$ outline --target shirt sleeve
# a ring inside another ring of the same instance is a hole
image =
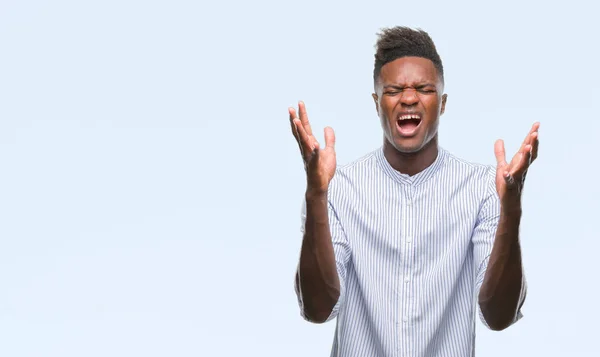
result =
[[[328,217],[336,264],[336,269],[338,274],[340,285],[340,295],[329,316],[326,321],[334,319],[338,314],[340,306],[343,304],[346,293],[346,283],[347,265],[350,258],[350,246],[348,242],[346,234],[335,210],[329,201],[328,203]],[[300,290],[299,281],[295,279],[295,289],[302,317],[307,320]],[[302,206],[301,217],[301,233],[304,234],[306,217],[306,202],[304,201]]]
[[[498,225],[500,213],[500,203],[495,184],[495,169],[491,166],[487,172],[486,181],[486,194],[479,213],[476,226],[474,230],[472,238],[474,253],[474,266],[476,267],[475,288],[475,300],[477,301],[488,265]],[[511,324],[515,323],[522,318],[521,307],[525,298],[527,287],[524,273],[521,284],[521,289],[517,312]],[[479,317],[484,325],[489,328],[478,303],[476,303]]]

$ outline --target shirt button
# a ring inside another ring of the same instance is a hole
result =
[[[404,316],[403,319],[404,322],[407,322],[408,321],[408,317],[406,316]]]
[[[405,279],[405,283],[408,283],[410,280],[407,276]]]
[[[412,239],[411,237],[407,237],[406,239],[407,243],[411,243]]]

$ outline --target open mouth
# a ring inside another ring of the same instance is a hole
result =
[[[420,125],[422,119],[420,114],[401,114],[397,120],[397,126],[400,134],[407,136],[414,135]]]

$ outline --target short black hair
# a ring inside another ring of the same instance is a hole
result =
[[[428,33],[420,29],[412,29],[408,27],[396,26],[397,27],[385,28],[378,33],[378,39],[376,45],[375,61],[373,77],[376,84],[382,68],[386,64],[402,57],[420,57],[428,59],[432,61],[443,83],[444,80],[442,62],[434,43]]]

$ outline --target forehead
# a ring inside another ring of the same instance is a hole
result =
[[[436,85],[440,79],[435,66],[431,60],[420,57],[402,57],[386,64],[381,68],[380,77],[380,81],[383,85],[395,83],[396,84],[407,84],[428,82]]]

